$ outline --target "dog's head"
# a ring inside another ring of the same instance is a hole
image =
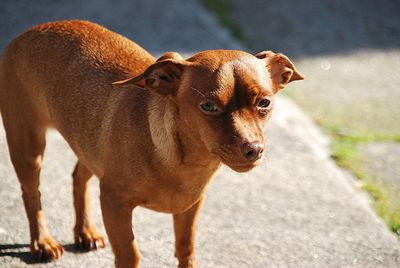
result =
[[[222,162],[234,170],[240,172],[248,171],[261,162],[264,151],[264,128],[272,112],[274,101],[274,95],[291,81],[304,79],[302,75],[296,70],[292,62],[284,55],[266,51],[258,53],[254,56],[241,51],[219,50],[200,52],[185,61],[179,54],[170,52],[165,54],[139,76],[114,83],[118,84],[134,84],[144,86],[148,89],[173,99],[179,110],[180,120],[193,130],[197,131],[200,140],[210,152],[218,156]]]

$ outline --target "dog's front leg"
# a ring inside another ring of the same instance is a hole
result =
[[[196,268],[197,266],[195,258],[194,248],[195,236],[195,231],[197,219],[199,212],[203,200],[203,196],[199,201],[194,204],[190,209],[182,213],[173,215],[174,222],[175,240],[175,255],[178,259],[179,263],[179,268]]]
[[[115,256],[115,266],[118,268],[139,268],[139,251],[132,230],[132,211],[134,207],[127,200],[123,198],[123,194],[120,189],[118,189],[111,183],[107,183],[102,179],[100,184],[101,196],[100,198],[103,217],[104,222],[107,234]]]

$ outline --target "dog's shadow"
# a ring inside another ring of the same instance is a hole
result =
[[[30,252],[29,244],[0,244],[0,258],[7,257],[17,258],[21,260],[23,262],[27,264],[47,263],[47,261],[43,261],[39,262],[33,258]],[[68,245],[63,245],[65,251],[67,251],[74,254],[80,254],[88,252],[86,251],[78,248],[73,244],[66,244]]]
[[[29,244],[0,244],[0,258],[9,256],[7,257],[19,258],[19,259],[27,264],[34,264],[35,262],[30,253]]]

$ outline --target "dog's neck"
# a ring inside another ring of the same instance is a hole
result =
[[[159,160],[163,165],[173,169],[176,168],[181,168],[186,165],[189,166],[212,166],[219,165],[219,161],[217,157],[208,152],[206,147],[197,134],[188,124],[180,119],[178,106],[171,99],[154,94],[149,100],[148,111],[149,125],[152,141]],[[186,132],[191,131],[190,134]]]
[[[177,111],[175,107],[169,104],[170,101],[166,97],[158,96],[157,94],[153,94],[149,101],[148,112],[149,124],[150,132],[156,154],[161,162],[169,165],[172,164],[182,157],[180,147],[180,143],[177,137],[176,126],[176,115]]]

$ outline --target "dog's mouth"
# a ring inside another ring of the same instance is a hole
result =
[[[226,150],[217,149],[212,151],[212,153],[219,157],[223,164],[227,165],[228,167],[237,172],[243,173],[249,171],[262,163],[263,157],[260,158],[255,161],[247,161],[242,158],[244,157],[239,156],[239,157],[235,154],[231,152],[231,153],[226,152]]]
[[[258,165],[258,164],[253,163],[249,164],[233,164],[223,163],[225,164],[233,170],[240,173],[248,172]]]

